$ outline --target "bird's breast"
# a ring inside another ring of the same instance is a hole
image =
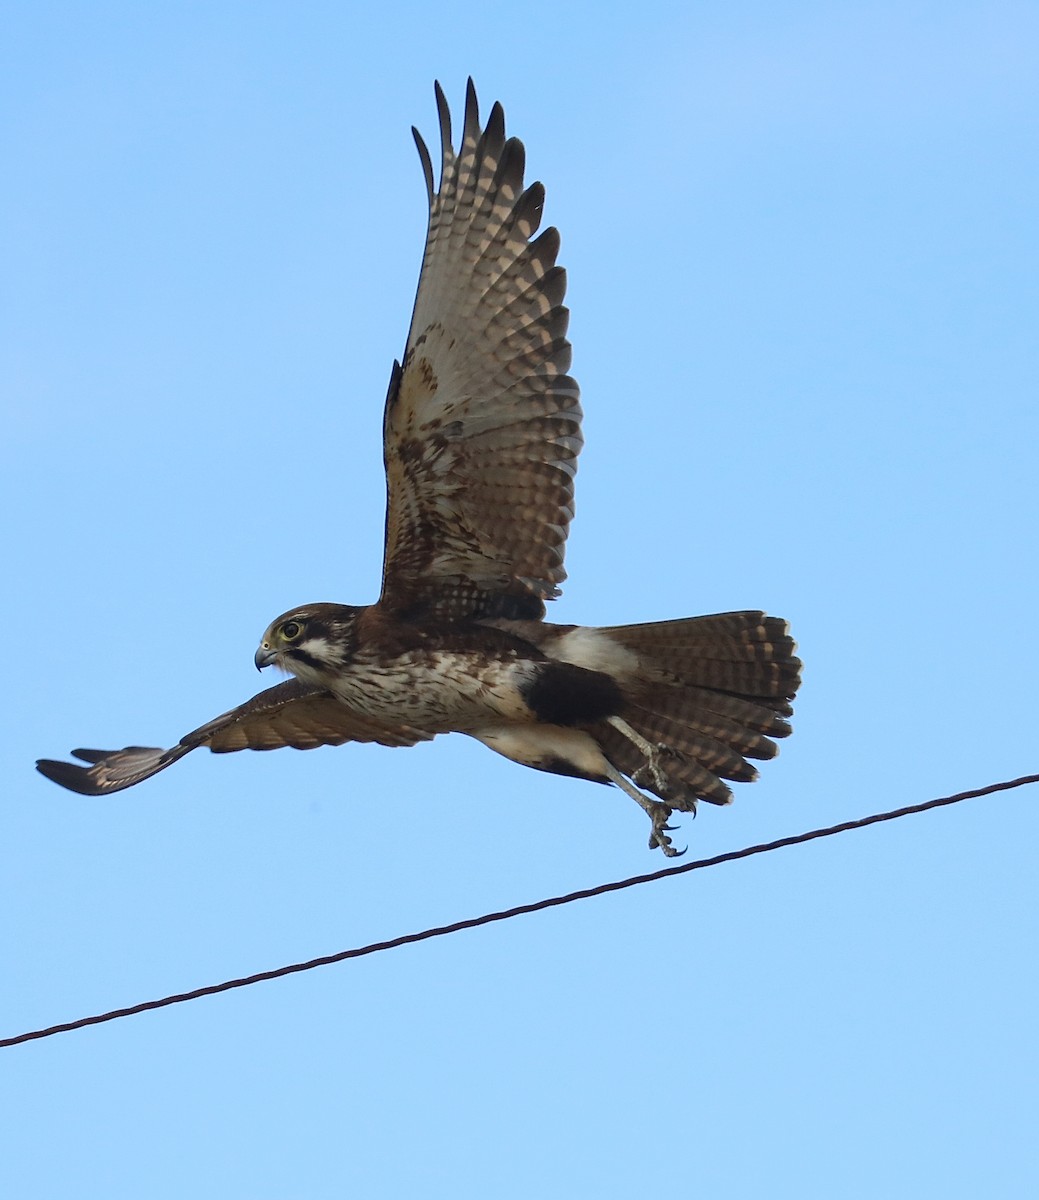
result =
[[[350,707],[387,723],[406,723],[433,733],[456,731],[463,732],[484,727],[491,718],[507,722],[532,720],[532,713],[525,698],[539,664],[514,656],[489,656],[475,652],[439,649],[407,652],[391,658],[362,652],[323,683]]]

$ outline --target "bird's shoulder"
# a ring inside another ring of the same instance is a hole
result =
[[[542,621],[492,622],[466,619],[446,621],[435,614],[423,613],[400,615],[375,604],[360,613],[357,620],[357,643],[359,653],[365,657],[394,659],[417,653],[448,653],[492,659],[508,659],[523,658],[541,662],[546,657],[539,646]]]

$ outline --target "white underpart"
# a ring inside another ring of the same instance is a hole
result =
[[[552,657],[591,670],[608,674],[619,682],[638,677],[640,662],[637,654],[613,640],[607,633],[592,627],[577,627],[545,642],[542,649]]]
[[[495,726],[474,731],[470,735],[496,752],[523,765],[540,768],[566,762],[579,774],[600,780],[610,777],[612,769],[594,739],[588,734],[576,729],[543,724]]]
[[[299,648],[318,661],[326,663],[330,666],[336,666],[340,660],[341,650],[333,646],[327,639],[320,637],[311,637],[300,644]]]

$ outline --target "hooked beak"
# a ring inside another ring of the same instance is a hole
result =
[[[261,643],[254,655],[254,662],[258,672],[266,667],[272,665],[275,661],[277,656],[276,652],[265,643]]]

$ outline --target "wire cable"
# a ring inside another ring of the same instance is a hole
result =
[[[1034,774],[809,831],[660,870],[556,896],[355,948],[125,1007],[1,1039],[0,1049],[115,1020],[380,952],[586,899],[773,851],[1002,791],[1039,783],[1039,774]]]

